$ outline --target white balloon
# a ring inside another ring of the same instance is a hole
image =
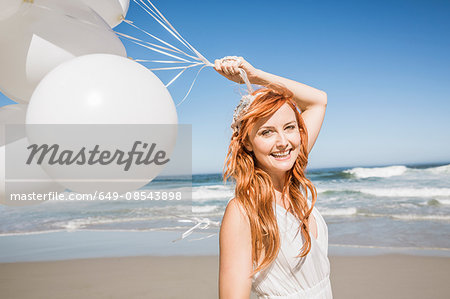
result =
[[[24,103],[28,102],[34,89],[44,75],[61,63],[75,57],[93,53],[108,53],[126,57],[126,51],[121,41],[101,17],[86,5],[69,0],[35,0],[31,2],[23,2],[17,13],[5,19],[0,21],[0,88],[5,95],[17,102]]]
[[[122,19],[126,16],[129,6],[129,0],[81,0],[99,14],[112,28],[116,26],[122,22]]]
[[[157,76],[145,67],[130,59],[108,54],[92,54],[75,58],[58,66],[43,79],[36,89],[29,104],[26,123],[31,124],[177,124],[177,114],[175,105],[168,90]]]
[[[34,92],[30,102],[26,118],[28,137],[37,144],[59,145],[62,150],[70,149],[75,152],[84,147],[87,151],[92,150],[95,145],[100,145],[99,151],[106,149],[112,152],[119,150],[129,152],[134,141],[145,141],[149,144],[156,143],[156,148],[163,149],[166,153],[166,157],[170,157],[176,141],[177,127],[177,114],[173,100],[162,82],[149,70],[133,60],[109,54],[92,54],[73,59],[60,65],[44,77]],[[133,165],[127,172],[122,165],[111,164],[107,165],[85,165],[77,166],[45,165],[44,168],[50,176],[71,190],[79,192],[112,191],[122,193],[135,190],[147,184],[163,170],[164,165]],[[110,124],[102,131],[103,126],[81,126],[79,124]],[[51,124],[43,130],[40,130],[31,124]],[[159,126],[127,126],[127,124],[163,124]],[[60,180],[83,180],[92,179],[95,183],[64,181]],[[129,182],[97,181],[97,180],[133,180]],[[77,124],[76,126],[61,126],[61,124]]]
[[[0,20],[6,19],[18,11],[19,8],[22,1],[23,0],[1,0],[0,3]]]
[[[5,135],[6,131],[5,124],[25,124],[25,119],[27,108],[29,106],[22,104],[15,104],[11,105],[0,107],[0,147],[6,143],[6,139]],[[9,131],[8,140],[10,142],[17,140],[24,137],[26,133],[18,131],[12,130]]]
[[[19,206],[35,204],[44,202],[40,200],[11,200],[10,194],[19,194],[20,197],[33,195],[31,193],[40,194],[45,194],[51,192],[63,192],[65,188],[53,181],[39,165],[28,165],[21,162],[26,160],[29,154],[27,147],[29,144],[27,138],[22,136],[22,138],[6,145],[0,146],[0,204],[12,206]],[[8,179],[23,179],[26,181],[14,182],[15,181],[6,182],[6,172],[8,172]],[[7,160],[12,164],[6,165]]]

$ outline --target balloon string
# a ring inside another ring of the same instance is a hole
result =
[[[179,61],[148,60],[140,59],[135,61],[142,62],[178,63],[188,63],[191,64],[187,66],[154,68],[149,68],[149,70],[157,71],[162,70],[174,70],[178,69],[182,70],[165,85],[167,87],[177,80],[187,69],[204,64],[198,71],[186,94],[180,102],[176,105],[177,107],[183,103],[190,93],[201,71],[207,66],[211,67],[215,66],[210,62],[188,42],[180,34],[156,7],[150,0],[133,0],[136,4],[156,21],[183,45],[197,56],[189,55],[178,48],[165,41],[134,25],[132,21],[124,20],[124,22],[154,39],[169,47],[169,48],[151,43],[122,33],[117,32],[121,38],[126,38],[133,43],[158,53],[177,59]],[[174,52],[201,62],[202,63],[197,63],[167,52]]]
[[[183,38],[181,38],[170,29],[161,21],[148,10],[142,6],[139,2],[143,3],[148,9],[148,5],[145,4],[142,0],[138,2],[136,1],[138,0],[134,0],[135,4],[136,3],[145,11],[156,21],[162,26],[173,36],[186,47],[192,51],[186,43]],[[196,54],[195,51],[194,53]]]
[[[239,69],[241,78],[242,78],[247,87],[248,93],[251,94],[255,91],[254,90],[250,82],[244,69],[240,68]]]
[[[216,233],[212,233],[214,234],[211,234],[205,237],[193,239],[187,240],[190,242],[200,240],[206,239],[214,236],[218,234]]]
[[[176,49],[176,50],[166,47],[146,41],[140,39],[120,32],[115,32],[121,37],[126,38],[132,40],[138,41],[161,49],[175,53],[186,55],[186,53],[167,43],[170,47],[171,46]],[[138,30],[142,30],[140,28],[131,23],[130,24],[128,20],[125,20],[124,22],[133,26],[134,27],[140,29]],[[158,38],[150,34],[147,34],[159,40],[160,40],[165,43],[165,42]]]
[[[148,45],[143,44],[139,42],[132,40],[129,41],[131,42],[141,46],[153,51],[157,52],[170,57],[178,59],[187,63],[195,63],[193,62],[188,60],[172,54],[166,52],[155,48]]]
[[[164,19],[160,17],[162,16],[159,15],[159,11],[155,12],[154,10],[147,6],[146,6],[160,21],[164,22]],[[142,2],[141,0],[138,1]],[[146,4],[144,3],[143,3],[144,5]],[[135,0],[133,1],[136,2]]]
[[[216,222],[212,221],[208,218],[204,218],[200,219],[201,218],[194,217],[194,220],[198,223],[183,233],[181,237],[177,239],[172,241],[173,242],[175,242],[183,239],[187,237],[196,229],[207,229],[211,225],[219,226],[220,224],[220,222]],[[210,234],[209,236],[202,238],[196,239],[194,240],[199,240],[211,237],[215,235],[216,234]]]
[[[198,56],[198,55],[194,50],[193,48],[172,25],[156,7],[150,0],[145,1],[150,4],[153,8],[152,10],[143,0],[138,0],[142,3],[151,11],[157,16],[158,16],[160,20],[166,24],[171,30],[164,26],[169,32],[177,38],[178,35],[180,42],[181,42],[190,50],[195,54]]]
[[[183,70],[179,72],[170,82],[165,85],[166,88],[170,86],[185,70],[186,72],[187,67],[186,67],[182,69]]]
[[[134,59],[134,61],[144,63],[150,62],[157,63],[169,64],[173,64],[186,63],[183,61],[175,61],[159,60],[154,60],[138,59]],[[202,64],[201,62],[200,64]]]
[[[204,65],[213,66],[208,60],[183,38],[182,36],[172,25],[157,8],[153,4],[150,0],[147,0],[147,1],[155,10],[159,15],[174,32],[186,43],[191,50],[192,51],[206,64]],[[143,1],[141,0],[140,0],[141,2]]]
[[[122,33],[119,33],[120,35],[125,36],[131,39],[138,40],[142,42],[162,48],[166,49],[170,51],[179,53],[196,60],[200,60],[200,59],[194,56],[188,54],[167,42],[155,36],[135,25],[131,21],[127,20],[124,20],[125,23],[144,33],[149,36],[164,44],[168,46],[173,49],[170,50],[168,48],[158,45],[153,44],[145,41],[140,40],[134,37],[132,37]]]
[[[147,68],[152,71],[168,70],[185,69],[197,66],[203,64],[201,63],[195,63],[197,64],[192,64],[188,66],[169,67],[157,68]]]
[[[184,97],[176,106],[177,107],[183,103],[186,98],[187,98],[191,91],[194,85],[194,84],[196,81],[199,74],[203,69],[203,68],[207,67],[207,65],[203,65],[199,70],[196,75],[188,91]]]
[[[156,7],[150,0],[146,0],[153,8],[153,9],[148,6],[143,0],[139,0],[148,10],[144,9],[141,5],[134,0],[138,4],[150,15],[157,21],[170,33],[180,41],[180,42],[197,55],[200,60],[202,60],[205,65],[212,67],[213,65],[187,41],[181,35],[164,16]],[[248,92],[252,93],[254,90],[251,84],[248,79],[246,72],[240,67],[240,75],[247,87]],[[183,99],[177,106],[181,104],[189,94],[200,72],[204,67],[202,67],[197,74],[187,94]],[[175,78],[170,81],[169,85],[181,75],[185,70],[184,68]],[[164,21],[172,30],[168,29],[167,27],[162,24]],[[148,12],[151,11],[152,13]]]

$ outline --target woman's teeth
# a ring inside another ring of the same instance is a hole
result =
[[[273,156],[278,158],[282,158],[288,156],[290,152],[290,150],[287,150],[287,151],[276,153],[272,153]]]

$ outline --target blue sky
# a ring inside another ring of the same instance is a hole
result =
[[[309,168],[383,165],[413,163],[450,162],[450,61],[449,57],[450,49],[450,3],[446,1],[258,1],[159,1],[153,2],[185,38],[210,61],[228,55],[241,55],[257,68],[307,84],[326,91],[328,95],[328,107],[320,135],[310,155]],[[206,68],[200,74],[194,87],[186,101],[178,107],[179,123],[192,124],[193,134],[193,173],[221,172],[231,132],[229,126],[233,111],[240,98],[235,84],[218,75],[212,68]],[[146,30],[178,46],[170,35],[132,3],[127,19]],[[187,91],[196,72],[187,72],[169,88],[175,102],[179,102]],[[156,58],[152,52],[126,44],[129,56],[136,58]],[[138,34],[125,24],[120,24],[116,31]],[[6,97],[0,96],[0,106],[12,103]],[[166,83],[168,73],[155,72]]]

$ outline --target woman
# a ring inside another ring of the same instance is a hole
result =
[[[327,102],[327,96],[324,92],[300,83],[264,72],[253,67],[241,57],[228,57],[215,62],[215,70],[234,82],[243,83],[242,70],[247,74],[249,83],[266,86],[249,96],[244,96],[236,109],[232,126],[233,132],[225,165],[224,180],[231,177],[236,181],[235,197],[228,203],[220,229],[220,253],[219,294],[221,299],[249,298],[251,289],[261,298],[332,298],[329,276],[330,266],[327,255],[328,241],[328,233],[325,221],[314,206],[317,194],[314,185],[304,176],[309,154],[317,138],[324,118]],[[312,201],[307,202],[309,193]]]

